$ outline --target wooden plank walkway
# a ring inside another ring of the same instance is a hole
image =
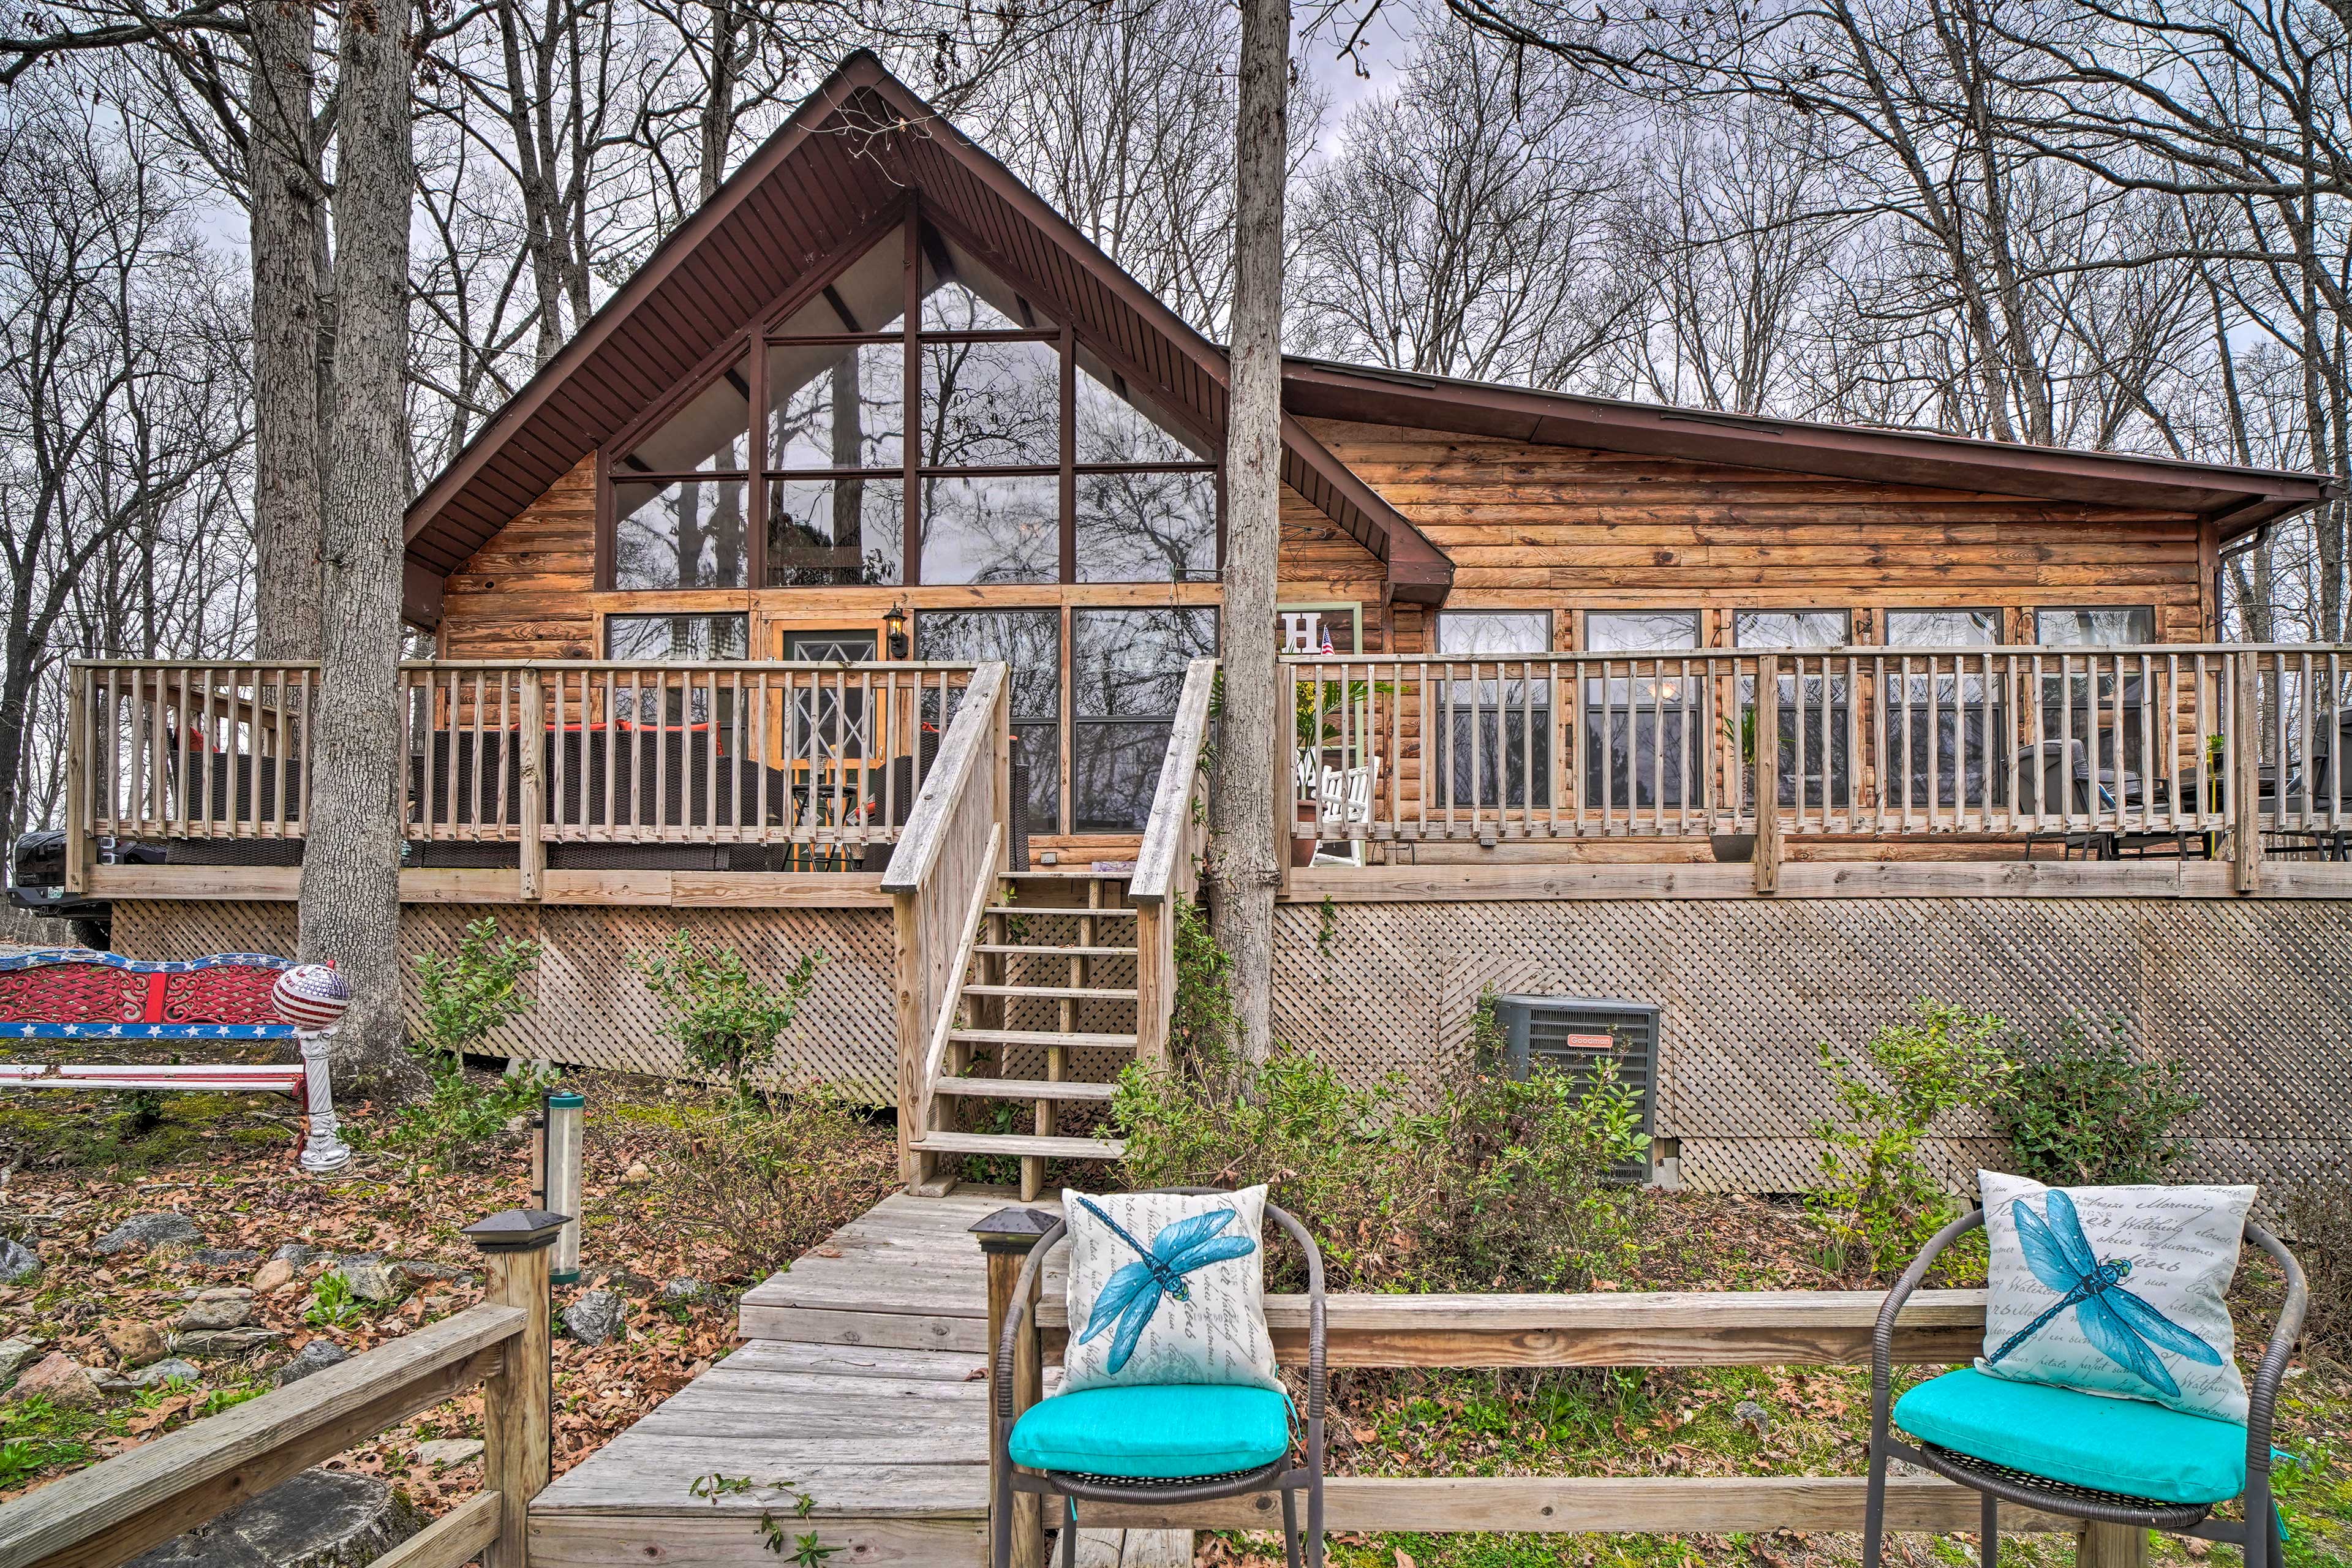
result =
[[[791,1538],[814,1533],[831,1568],[904,1563],[979,1568],[987,1561],[987,1384],[984,1379],[985,1269],[970,1226],[1013,1199],[1005,1190],[961,1189],[946,1198],[890,1197],[743,1298],[739,1331],[748,1342],[554,1483],[531,1505],[530,1548],[535,1568],[641,1568],[646,1564],[773,1568],[762,1515]],[[1090,1568],[1171,1568],[1192,1562],[1189,1531],[1086,1531],[1080,1560]],[[1062,1289],[1058,1269],[1047,1279],[1049,1295]]]

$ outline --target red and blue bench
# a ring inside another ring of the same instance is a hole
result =
[[[348,1162],[349,1152],[338,1137],[327,1067],[331,1029],[307,1030],[286,1019],[278,998],[278,978],[297,967],[293,960],[260,953],[225,953],[190,961],[148,962],[83,949],[42,949],[0,959],[0,1042],[87,1041],[119,1047],[284,1041],[299,1043],[302,1060],[291,1063],[115,1063],[0,1062],[0,1086],[81,1089],[279,1092],[305,1099],[310,1123],[301,1163],[311,1170],[332,1170]]]

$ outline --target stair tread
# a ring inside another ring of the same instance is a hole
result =
[[[1070,918],[1086,917],[1107,918],[1131,918],[1139,912],[1134,906],[1106,906],[1098,907],[1014,904],[991,905],[988,910],[991,915]]]
[[[1097,1000],[1137,1000],[1139,992],[1134,988],[1074,986],[1066,984],[999,984],[973,983],[961,987],[963,995],[999,996],[1016,999],[1023,998]]]
[[[969,1098],[1107,1101],[1115,1096],[1117,1084],[1064,1080],[1021,1079],[966,1077],[937,1079],[933,1086],[933,1093]]]
[[[1117,1160],[1124,1157],[1124,1142],[1066,1137],[1018,1134],[992,1134],[934,1131],[914,1140],[911,1146],[919,1152],[976,1154],[1007,1154],[1029,1157],[1054,1157]]]
[[[1138,950],[1133,947],[1030,945],[982,943],[975,945],[974,951],[979,953],[1006,955],[1028,955],[1054,957],[1135,957]]]
[[[1094,1047],[1114,1048],[1133,1048],[1137,1044],[1137,1035],[1129,1034],[988,1029],[956,1029],[950,1032],[950,1040],[982,1044]]]

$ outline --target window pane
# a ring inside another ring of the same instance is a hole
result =
[[[1211,459],[1213,454],[1162,425],[1115,386],[1099,378],[1082,363],[1075,383],[1076,459],[1079,464],[1122,464],[1182,462]]]
[[[2084,608],[2043,609],[2036,612],[2037,642],[2046,646],[2129,646],[2154,643],[2153,613],[2149,606],[2120,608]]]
[[[943,468],[1057,464],[1059,458],[1059,355],[1054,343],[1038,342],[926,342],[922,346],[921,464]]]
[[[935,273],[927,258],[925,268],[926,292],[919,324],[924,331],[1046,330],[1054,324],[1024,302],[1014,289],[972,267],[957,247],[950,247],[955,276],[934,282]]]
[[[625,478],[628,472],[658,473],[745,470],[749,463],[749,362],[723,373],[655,431],[648,435],[614,466],[615,478]]]
[[[1058,480],[1053,476],[982,476],[968,478],[929,477],[920,480],[923,504],[921,579],[925,584],[1053,583],[1059,579]]]
[[[605,657],[612,659],[659,661],[705,661],[745,658],[748,651],[748,616],[738,615],[623,615],[605,617]]]
[[[2002,617],[1997,610],[1889,610],[1885,614],[1885,641],[1893,647],[1949,647],[1999,645]]]
[[[768,461],[772,468],[895,468],[902,462],[901,429],[905,402],[903,345],[899,343],[777,345],[769,350],[771,416]]]
[[[1081,717],[1173,718],[1190,660],[1216,656],[1217,613],[1213,607],[1074,611],[1074,712]]]
[[[1052,832],[1058,821],[1060,649],[1058,611],[1045,610],[919,612],[915,626],[917,657],[922,660],[964,663],[1004,660],[1012,667],[1011,711],[1029,777],[1028,800],[1033,831]],[[927,712],[927,722],[939,721]]]
[[[903,577],[903,485],[898,479],[859,478],[834,479],[772,479],[769,483],[768,578],[771,586],[898,584]]]
[[[1549,613],[1495,611],[1466,612],[1444,611],[1438,617],[1438,652],[1444,655],[1487,658],[1504,655],[1549,652],[1551,648]]]
[[[1078,832],[1113,833],[1139,832],[1147,826],[1161,768],[1172,731],[1172,721],[1079,721],[1073,726],[1073,828]]]
[[[1591,651],[1636,652],[1693,648],[1698,647],[1698,612],[1612,612],[1589,614],[1586,622],[1586,647]]]
[[[614,587],[624,590],[743,586],[748,574],[748,530],[746,524],[746,483],[740,479],[666,485],[616,484],[614,488]]]
[[[1734,618],[1734,643],[1740,647],[1773,648],[1822,648],[1845,646],[1850,639],[1850,622],[1847,611],[1738,611]]]
[[[1076,476],[1076,577],[1079,582],[1213,581],[1216,576],[1216,486],[1213,472],[1161,472],[1138,473],[1082,473]]]

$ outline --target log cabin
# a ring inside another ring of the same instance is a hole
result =
[[[1014,1159],[1033,1191],[1050,1160],[1117,1160],[1104,1110],[1119,1067],[1165,1053],[1177,927],[1199,885],[1215,658],[1228,637],[1278,639],[1297,766],[1264,789],[1290,847],[1276,950],[1277,1033],[1358,1081],[1458,1070],[1481,1007],[1505,1007],[1521,1055],[1613,1054],[1642,1089],[1658,1180],[1796,1191],[1817,1173],[1821,1041],[1850,1045],[1926,994],[2003,1015],[2032,1042],[2112,1015],[2140,1050],[2179,1058],[2203,1093],[2193,1168],[2278,1179],[2343,1156],[2352,991],[2346,649],[2221,641],[2224,558],[2336,493],[2317,476],[1650,405],[1300,359],[1285,363],[1278,625],[1223,625],[1225,355],[868,54],[837,70],[487,425],[408,510],[404,606],[436,654],[404,668],[407,915],[417,949],[446,949],[482,913],[545,944],[537,1005],[512,1031],[515,1055],[665,1072],[681,1065],[626,957],[674,928],[736,946],[768,973],[817,951],[824,975],[776,1069],[898,1109],[905,1179],[936,1191],[973,1158]],[[116,945],[141,957],[289,947],[314,668],[96,662],[77,667],[68,882],[114,905]],[[1974,1123],[1945,1141],[1955,1173],[1986,1147]]]

